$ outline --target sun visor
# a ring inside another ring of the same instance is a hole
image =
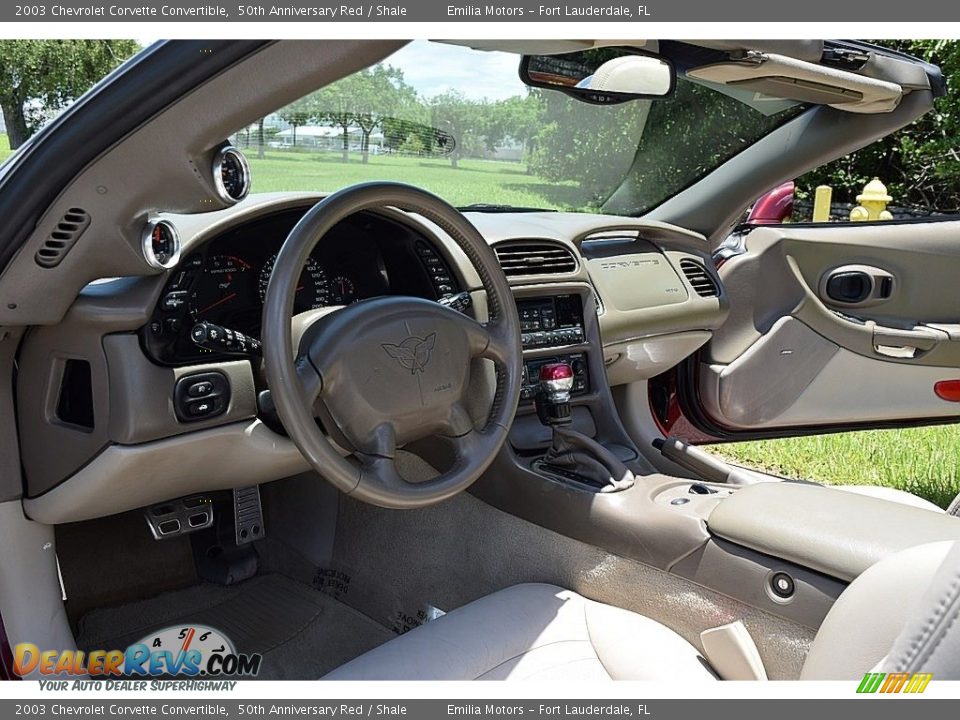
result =
[[[685,39],[680,41],[691,45],[723,51],[729,53],[743,53],[751,50],[766,53],[773,53],[811,62],[818,62],[823,55],[825,42],[821,40],[799,39],[795,40],[787,39],[712,40],[696,39]]]
[[[859,113],[884,113],[892,111],[899,105],[904,89],[898,84],[804,61],[772,53],[759,53],[753,52],[744,59],[711,64],[687,70],[686,75],[690,78],[729,86],[763,95],[834,107],[845,111]]]

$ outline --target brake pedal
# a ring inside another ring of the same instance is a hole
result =
[[[236,545],[240,546],[263,538],[265,534],[259,485],[242,488],[234,488],[233,493],[233,507]]]
[[[209,497],[204,495],[194,495],[154,505],[145,509],[144,513],[149,528],[155,540],[161,540],[176,537],[211,527],[214,522],[213,500]]]

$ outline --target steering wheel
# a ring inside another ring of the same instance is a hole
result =
[[[510,287],[491,248],[470,222],[447,202],[418,188],[399,183],[373,182],[348,187],[318,202],[292,229],[278,254],[266,293],[263,314],[263,355],[272,398],[283,427],[313,468],[342,492],[367,503],[390,508],[416,508],[439,502],[469,487],[489,465],[504,443],[518,404],[522,363],[519,322]],[[482,324],[455,310],[426,299],[398,296],[369,299],[307,319],[298,347],[294,347],[293,316],[294,297],[303,266],[315,247],[337,223],[358,211],[394,208],[417,213],[436,224],[459,245],[476,269],[487,297],[488,323]],[[418,483],[402,479],[395,462],[398,447],[429,437],[444,438],[452,448],[452,466],[436,477]],[[475,423],[468,410],[470,394],[478,392],[479,378],[470,374],[476,358],[486,358],[494,363],[496,386],[486,423]],[[318,425],[317,418],[352,452],[352,458],[344,457]]]

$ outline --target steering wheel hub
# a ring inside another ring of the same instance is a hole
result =
[[[460,436],[474,428],[462,411],[470,383],[472,358],[480,357],[489,347],[489,337],[482,327],[455,311],[424,299],[387,297],[364,301],[318,320],[304,333],[299,352],[307,356],[320,377],[325,408],[353,447],[362,453],[392,457],[394,448],[382,443],[403,444],[429,435]]]

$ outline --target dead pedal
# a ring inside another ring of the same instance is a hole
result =
[[[233,489],[233,503],[235,534],[235,542],[239,546],[264,538],[265,534],[261,501],[259,487],[255,486]]]

